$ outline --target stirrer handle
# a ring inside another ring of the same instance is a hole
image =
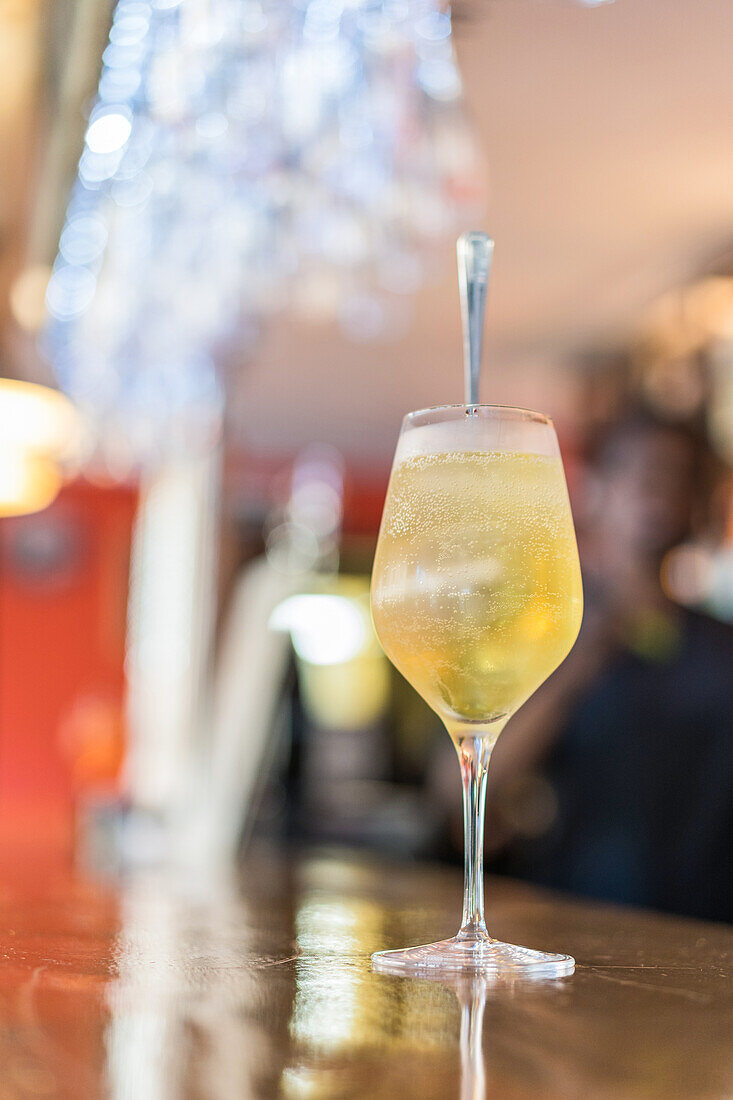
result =
[[[479,404],[479,388],[483,327],[489,275],[495,243],[484,232],[472,231],[462,234],[457,240],[457,251],[463,336],[465,381],[465,398],[468,405]]]

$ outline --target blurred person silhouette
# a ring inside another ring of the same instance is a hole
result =
[[[658,420],[646,410],[633,410],[601,433],[590,454],[585,496],[578,520],[585,595],[585,615],[579,639],[564,663],[509,722],[494,751],[488,779],[487,861],[490,869],[579,894],[718,920],[733,920],[733,627],[677,605],[666,596],[659,577],[666,551],[690,538],[710,496],[712,459],[702,436],[685,427]]]

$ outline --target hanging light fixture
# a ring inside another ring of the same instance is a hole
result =
[[[246,354],[272,314],[291,308],[298,317],[337,324],[350,339],[369,340],[400,331],[411,295],[429,274],[437,245],[473,215],[483,196],[481,165],[461,104],[461,82],[453,48],[450,10],[434,0],[118,0],[58,254],[45,295],[51,321],[44,341],[62,388],[100,421],[106,446],[145,461],[177,446],[189,447],[192,436],[206,441],[222,416],[223,392],[216,359],[223,344]]]
[[[80,418],[70,401],[59,392],[44,386],[11,379],[0,379],[0,516],[13,516],[38,511],[52,503],[61,488],[65,465],[74,462],[78,455],[82,436]]]

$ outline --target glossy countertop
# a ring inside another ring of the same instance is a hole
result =
[[[460,912],[460,877],[457,871],[329,853],[288,856],[262,852],[234,872],[139,873],[105,883],[60,870],[38,873],[30,866],[0,872],[0,1099],[54,1097],[159,1100],[267,1097],[306,1098],[524,1098],[733,1097],[733,929],[571,900],[508,882],[487,879],[489,928],[502,939],[576,956],[576,973],[566,979],[491,985],[477,981],[446,983],[382,976],[370,971],[371,951],[437,939],[454,933]]]

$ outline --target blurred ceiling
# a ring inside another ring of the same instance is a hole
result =
[[[485,227],[496,237],[496,251],[489,312],[483,399],[542,407],[561,421],[572,414],[574,370],[587,353],[623,347],[642,309],[660,292],[713,266],[733,242],[733,90],[730,55],[733,38],[732,0],[623,0],[591,10],[563,0],[474,0],[456,6],[455,36],[468,104],[488,162],[489,190]],[[401,339],[389,343],[351,344],[335,332],[293,323],[275,323],[242,378],[236,414],[249,443],[274,448],[322,437],[352,453],[377,456],[391,453],[401,417],[409,409],[462,399],[459,317],[453,246],[446,243],[439,284],[419,294],[410,331]]]
[[[642,309],[659,293],[685,279],[714,268],[733,243],[733,89],[730,65],[733,24],[732,0],[622,0],[592,9],[564,0],[457,0],[455,36],[468,105],[488,163],[489,189],[485,226],[496,238],[497,248],[489,310],[484,399],[543,407],[561,420],[571,415],[577,366],[590,354],[623,348]],[[436,282],[418,294],[410,328],[397,340],[353,344],[335,330],[277,317],[266,331],[254,359],[239,366],[230,396],[237,438],[247,447],[278,452],[318,438],[332,442],[354,457],[388,459],[405,410],[462,398],[459,321],[453,245],[446,241]],[[60,34],[52,0],[0,0],[0,58],[14,58],[2,71],[2,145],[17,152],[0,170],[0,222],[7,234],[23,213],[32,138],[41,108],[36,75],[44,49]],[[85,0],[76,7],[98,12],[85,40],[98,59],[99,23],[109,16],[107,0]],[[63,118],[67,158],[76,159],[82,126]],[[66,198],[58,181],[65,173],[48,169],[60,216]],[[23,39],[6,51],[11,26]],[[80,98],[79,80],[66,99]],[[42,147],[35,160],[43,177]],[[23,141],[15,136],[23,117]]]

